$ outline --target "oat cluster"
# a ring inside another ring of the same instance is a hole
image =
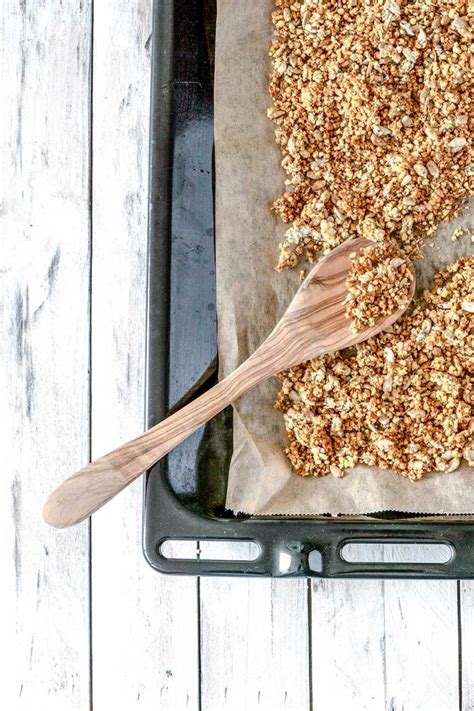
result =
[[[275,211],[290,225],[280,251],[279,269],[296,265],[301,254],[312,260],[319,251],[326,252],[350,237],[363,236],[378,242],[393,238],[410,258],[417,257],[423,236],[431,234],[440,222],[453,218],[472,189],[474,164],[469,143],[472,88],[471,24],[466,0],[277,0],[273,19],[275,35],[270,52],[274,68],[269,89],[274,101],[268,115],[276,123],[276,139],[283,154],[282,165],[287,175],[288,190],[274,204]]]
[[[359,331],[371,326],[382,318],[408,306],[413,278],[410,262],[403,255],[393,242],[379,244],[375,243],[358,252],[351,253],[351,269],[346,283],[348,292],[346,307],[346,316],[351,322],[352,330]]]
[[[348,352],[316,358],[280,375],[282,385],[276,406],[283,411],[289,440],[286,452],[297,473],[304,476],[344,475],[344,470],[359,464],[393,470],[414,481],[433,471],[451,472],[457,469],[463,457],[470,466],[474,466],[474,423],[472,408],[474,401],[474,256],[460,260],[435,276],[433,289],[425,292],[412,315],[402,317],[388,332],[384,332]]]

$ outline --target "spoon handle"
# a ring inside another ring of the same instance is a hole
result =
[[[43,508],[44,521],[55,527],[64,528],[79,523],[91,515],[142,474],[206,422],[245,392],[262,380],[276,373],[279,369],[276,359],[272,355],[272,350],[261,347],[236,370],[208,391],[141,435],[87,465],[62,483],[50,494]]]

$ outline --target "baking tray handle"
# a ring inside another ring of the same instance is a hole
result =
[[[326,577],[412,578],[454,578],[468,570],[472,570],[474,562],[472,549],[460,540],[453,540],[441,534],[428,523],[425,530],[418,528],[414,532],[412,523],[402,527],[398,523],[396,531],[378,530],[371,536],[365,531],[363,536],[347,536],[345,531],[340,539],[331,541],[327,546],[313,549],[309,551],[306,558],[307,574]]]
[[[145,507],[144,532],[144,547],[147,560],[156,569],[164,573],[200,575],[235,575],[287,577],[418,578],[450,579],[474,577],[474,547],[470,545],[474,534],[474,523],[467,519],[447,528],[445,520],[425,519],[388,521],[384,519],[372,521],[369,528],[366,520],[293,518],[271,519],[257,518],[211,518],[188,508],[174,493],[167,479],[165,468],[157,465],[151,478],[160,481],[158,486],[145,487],[145,496],[157,497],[154,505]],[[221,541],[228,543],[254,542],[260,551],[253,560],[218,560],[199,557],[198,542]],[[171,558],[163,554],[162,545],[165,540],[183,540],[196,542],[196,554],[194,558]],[[153,511],[153,516],[147,521],[147,511]]]

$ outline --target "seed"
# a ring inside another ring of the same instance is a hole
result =
[[[410,72],[413,68],[414,67],[414,63],[408,60],[405,60],[400,66],[400,70],[402,73],[406,73]]]
[[[456,153],[460,151],[465,147],[467,143],[467,139],[464,137],[457,137],[448,143],[449,148],[452,153]]]
[[[333,464],[329,466],[330,472],[335,478],[343,478],[344,476],[344,471],[337,466]]]
[[[441,458],[445,460],[450,460],[457,456],[457,451],[455,450],[447,450],[441,454]]]
[[[416,163],[413,167],[415,171],[419,176],[423,177],[427,177],[427,170],[424,165],[420,163]]]
[[[422,419],[426,416],[426,412],[422,409],[420,408],[416,408],[409,411],[408,414],[411,418],[416,419]]]
[[[461,309],[466,312],[469,313],[474,313],[474,302],[464,301],[461,304]]]
[[[395,257],[390,260],[390,266],[394,268],[397,268],[405,264],[405,260],[400,257]]]
[[[458,469],[461,461],[459,457],[455,457],[450,461],[449,465],[446,470],[447,474],[454,471]]]
[[[413,64],[415,63],[417,58],[415,54],[407,47],[403,47],[402,52],[408,61],[409,62]]]
[[[389,128],[381,126],[376,125],[372,125],[372,132],[377,136],[388,136],[392,134],[392,132]]]
[[[427,318],[423,320],[421,327],[422,332],[425,334],[429,334],[431,330],[432,326],[432,321],[428,318]]]
[[[430,95],[429,90],[426,86],[421,90],[420,95],[420,104],[423,110],[427,110],[426,109]]]
[[[387,7],[388,11],[394,15],[399,16],[400,14],[400,7],[396,0],[390,0],[387,5]]]
[[[275,119],[285,115],[286,112],[282,110],[279,110],[275,111],[269,110],[269,118]]]
[[[291,135],[287,143],[287,148],[288,152],[292,155],[294,155],[296,151],[296,147],[294,137],[292,136]]]
[[[400,23],[400,27],[410,36],[414,36],[415,35],[415,31],[413,27],[409,22],[405,21],[401,21]]]
[[[417,40],[416,40],[418,45],[423,48],[426,46],[427,42],[427,36],[423,28],[420,28],[417,36]]]
[[[426,167],[431,176],[436,178],[439,177],[439,169],[437,165],[434,161],[430,160],[429,162],[428,160]]]
[[[456,31],[463,36],[468,36],[469,32],[465,22],[461,17],[457,16],[453,21],[451,25],[452,28]]]

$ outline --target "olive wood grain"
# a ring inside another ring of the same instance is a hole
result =
[[[394,323],[406,309],[400,309],[377,322],[373,327],[354,333],[345,315],[346,280],[350,267],[350,254],[370,244],[366,239],[356,239],[344,243],[316,264],[302,284],[287,310],[273,331],[255,353],[232,373],[207,392],[138,437],[89,464],[61,484],[47,499],[43,512],[45,521],[51,525],[60,528],[77,524],[92,514],[185,439],[199,427],[259,382],[283,370],[313,357],[345,348],[367,339]],[[413,271],[411,298],[415,288],[415,276]]]

